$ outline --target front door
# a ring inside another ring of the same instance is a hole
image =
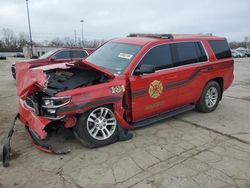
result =
[[[171,56],[170,47],[167,43],[162,45],[159,45],[151,49],[142,59],[137,67],[138,68],[143,64],[154,65],[156,69],[156,72],[147,74],[139,75],[132,75],[130,78],[131,93],[131,97],[132,117],[134,122],[154,116],[166,111],[167,111],[176,106],[177,93],[177,89],[167,87],[169,83],[174,82],[178,79],[178,71],[172,67],[172,60]]]

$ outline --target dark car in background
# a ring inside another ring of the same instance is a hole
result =
[[[58,48],[56,49],[46,53],[38,58],[39,59],[34,59],[23,61],[29,63],[31,68],[41,66],[49,65],[55,63],[55,64],[60,63],[64,63],[70,61],[77,61],[85,58],[95,51],[95,49],[93,48]],[[11,67],[11,71],[14,79],[16,78],[16,68],[15,64],[17,63],[13,63]]]

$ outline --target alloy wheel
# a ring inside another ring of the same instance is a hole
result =
[[[112,136],[115,131],[116,127],[116,120],[114,115],[112,111],[108,108],[104,107],[100,107],[92,111],[89,115],[87,119],[87,129],[89,133],[91,136],[92,137],[97,140],[105,140]]]
[[[208,108],[211,108],[215,106],[217,102],[218,98],[218,92],[216,88],[214,87],[210,87],[207,91],[205,99],[206,104]]]

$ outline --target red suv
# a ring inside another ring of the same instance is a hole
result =
[[[37,139],[45,139],[48,133],[47,128],[59,122],[66,128],[72,128],[77,139],[89,147],[97,147],[112,143],[120,139],[130,138],[129,130],[134,128],[141,127],[195,108],[199,111],[205,113],[214,111],[222,97],[223,93],[231,84],[233,80],[234,61],[231,56],[231,51],[225,38],[212,36],[198,35],[144,34],[131,34],[125,38],[114,39],[106,43],[84,60],[72,63],[34,68],[29,71],[29,66],[22,63],[17,64],[17,87],[19,98],[19,118],[26,126],[30,134]]]
[[[87,57],[89,55],[96,49],[93,48],[57,48],[57,49],[50,51],[41,56],[37,59],[34,59],[26,61],[27,62],[33,67],[48,65],[54,63],[61,63],[68,62],[74,60],[80,60]],[[11,69],[13,78],[15,79],[16,75],[16,72],[15,63],[13,63]]]

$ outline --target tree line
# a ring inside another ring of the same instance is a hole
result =
[[[22,51],[22,47],[28,45],[30,45],[30,42],[28,34],[24,32],[19,32],[21,33],[15,34],[12,29],[7,28],[3,28],[0,32],[0,52],[18,52]],[[106,41],[102,40],[84,40],[82,44],[82,41],[78,38],[79,39],[75,39],[68,37],[60,38],[58,37],[51,40],[46,40],[42,42],[40,42],[32,41],[32,44],[36,46],[45,46],[66,47],[79,47],[83,46],[89,48],[95,48],[97,47],[104,42]]]
[[[250,48],[250,42],[248,38],[249,37],[244,37],[244,41],[240,42],[230,42],[229,44],[231,49],[235,49],[241,47],[246,48]]]
[[[0,32],[1,32],[0,45],[0,52],[18,52],[22,51],[22,47],[26,45],[30,45],[29,38],[29,37],[26,32],[21,32],[16,35],[13,31],[13,30],[7,28],[3,28]],[[104,42],[106,41],[102,40],[84,40],[82,45],[82,41],[78,38],[78,39],[69,37],[60,38],[58,37],[51,40],[46,40],[42,42],[39,42],[33,41],[32,44],[41,46],[42,45],[48,46],[63,47],[80,47],[82,46],[90,48],[95,48],[97,47]],[[244,40],[240,42],[229,42],[230,48],[234,49],[239,47],[250,48],[250,43],[248,37],[244,37]]]

